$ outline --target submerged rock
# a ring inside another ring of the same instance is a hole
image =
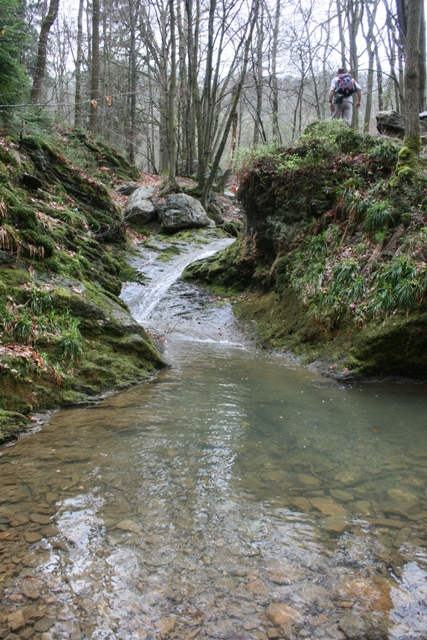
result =
[[[399,489],[391,489],[388,493],[388,497],[382,506],[385,514],[399,515],[406,516],[414,511],[418,504],[418,499],[417,495],[412,493],[403,491]]]
[[[161,637],[166,636],[174,630],[176,624],[176,620],[175,616],[170,616],[161,619],[155,623],[155,625]]]
[[[265,577],[272,582],[279,585],[289,585],[300,581],[306,578],[306,573],[297,566],[285,563],[280,565],[267,567]]]
[[[360,615],[353,613],[349,613],[341,618],[338,627],[345,635],[348,640],[359,640],[363,638],[367,640],[388,640],[389,622],[383,615],[375,613]]]
[[[333,515],[324,519],[322,523],[322,528],[327,532],[333,537],[338,537],[347,531],[351,530],[351,525],[347,519],[344,515]]]
[[[340,505],[334,502],[333,498],[313,498],[310,500],[313,506],[318,510],[324,515],[329,516],[345,516],[346,512],[344,508]]]
[[[135,533],[140,533],[141,529],[139,525],[135,522],[131,520],[123,520],[116,525],[116,528],[126,531],[132,532]]]
[[[389,612],[393,607],[393,602],[391,596],[391,583],[384,578],[376,577],[372,579],[356,579],[345,581],[337,590],[339,597],[352,602],[360,609],[366,611],[372,611]]]
[[[275,626],[279,628],[282,634],[286,637],[290,636],[293,627],[301,627],[304,619],[301,613],[293,607],[283,603],[273,603],[268,607],[266,614],[269,619]]]

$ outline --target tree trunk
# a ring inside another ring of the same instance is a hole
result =
[[[81,74],[83,50],[83,14],[84,0],[79,0],[79,4],[77,24],[77,45],[76,56],[75,79],[75,104],[74,123],[75,127],[80,127],[82,124],[82,85]]]
[[[398,40],[399,44],[400,55],[399,59],[402,60],[405,56],[405,70],[403,79],[403,64],[400,65],[401,75],[401,86],[405,85],[405,102],[406,100],[407,62],[408,39],[409,25],[410,20],[409,16],[411,12],[419,9],[413,5],[418,3],[418,0],[396,0],[397,19],[399,31],[399,36]],[[419,112],[425,111],[426,105],[426,30],[424,6],[424,2],[421,2],[418,29],[418,46],[417,50],[418,62],[418,97],[419,104],[418,108]],[[415,46],[412,42],[411,46]]]
[[[279,97],[277,71],[277,59],[278,41],[280,21],[281,11],[281,0],[276,0],[276,9],[273,33],[272,54],[272,67],[271,74],[272,96],[272,123],[273,141],[277,144],[281,144],[282,142],[279,125]]]
[[[196,139],[200,138],[202,134],[201,123],[201,107],[198,83],[197,80],[198,55],[200,12],[200,4],[199,0],[196,1],[196,16],[193,11],[194,5],[193,0],[185,0],[185,5],[187,20],[188,67],[188,76],[189,88],[187,102],[187,123],[190,139],[188,145],[189,149],[188,166],[188,172],[190,176],[194,171],[194,162],[196,158]]]
[[[50,0],[48,13],[42,22],[38,45],[37,58],[33,84],[31,92],[31,102],[36,103],[40,102],[41,97],[43,82],[46,70],[47,54],[47,45],[49,32],[57,16],[59,7],[59,0]]]
[[[347,17],[348,21],[350,57],[350,68],[353,75],[358,79],[358,63],[357,40],[360,24],[363,16],[364,4],[359,0],[350,0],[348,6],[348,13]],[[353,109],[353,126],[357,131],[359,124],[359,109]]]
[[[176,42],[176,20],[174,4],[174,0],[169,0],[171,52],[170,57],[170,79],[168,97],[168,133],[169,143],[168,176],[168,189],[172,190],[179,189],[176,180],[177,140],[175,118],[175,101],[177,77]]]
[[[404,145],[399,153],[399,157],[394,176],[391,181],[392,185],[398,187],[401,181],[413,181],[416,176],[419,160],[419,155],[421,148],[420,123],[419,116],[419,54],[420,24],[422,12],[421,7],[423,0],[412,0],[408,3],[407,12],[406,53],[405,60],[405,130]]]
[[[263,61],[264,27],[264,17],[263,10],[262,8],[259,23],[257,26],[257,38],[256,59],[254,63],[254,74],[256,97],[256,111],[254,119],[254,123],[253,146],[258,146],[260,139],[260,131],[262,124],[263,85]],[[232,163],[232,159],[230,157],[230,163]]]
[[[91,77],[90,100],[90,108],[89,127],[93,134],[97,134],[98,124],[98,113],[99,91],[100,67],[100,51],[99,47],[100,41],[99,31],[100,27],[100,0],[93,0],[92,5],[92,46]]]
[[[412,0],[408,3],[407,16],[406,51],[405,62],[405,101],[406,105],[405,122],[405,138],[412,141],[415,145],[416,141],[420,145],[419,95],[419,48],[420,26],[422,10],[422,0]]]
[[[213,119],[214,117],[214,106],[212,98],[213,84],[212,78],[213,66],[213,59],[215,38],[214,27],[214,20],[216,8],[216,0],[210,0],[209,9],[208,34],[205,76],[201,107],[201,116],[202,122],[198,137],[198,166],[197,181],[200,188],[203,189],[206,181],[206,173],[209,162],[209,156],[211,149]]]
[[[427,54],[426,37],[426,32],[425,9],[423,2],[421,6],[420,34],[419,43],[420,41],[419,53],[419,111],[422,112],[427,109],[427,89],[426,85],[427,79],[427,62],[426,58]]]
[[[231,137],[230,154],[228,166],[228,171],[231,172],[233,165],[235,156],[237,139],[238,123],[238,113],[236,108],[232,121],[231,133]],[[234,103],[236,89],[234,87],[233,92],[233,101]]]
[[[366,98],[366,102],[364,120],[364,132],[369,133],[370,122],[372,110],[372,103],[374,80],[375,47],[374,29],[376,22],[376,16],[378,5],[376,0],[375,0],[371,9],[370,3],[366,3],[368,23],[368,31],[365,37],[368,55],[368,72]]]
[[[344,27],[343,11],[341,3],[341,0],[336,0],[337,11],[338,23],[339,35],[339,39],[341,51],[341,67],[347,67],[346,54],[346,41]]]
[[[375,47],[376,66],[377,74],[377,80],[378,102],[378,110],[380,111],[384,110],[384,99],[383,86],[382,67],[380,58],[377,47]]]
[[[129,68],[130,78],[129,87],[130,91],[129,102],[129,121],[127,145],[127,153],[129,162],[135,165],[136,159],[136,113],[137,73],[136,48],[136,18],[139,8],[139,1],[135,2],[131,0],[129,4],[130,34],[129,61]]]

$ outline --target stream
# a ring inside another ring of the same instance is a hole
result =
[[[343,385],[293,363],[280,354],[268,353],[240,331],[229,303],[177,278],[187,263],[225,247],[230,240],[211,240],[209,244],[184,246],[166,262],[159,259],[162,243],[146,248],[133,260],[146,280],[125,286],[122,295],[138,322],[161,337],[170,366],[152,380],[119,393],[95,405],[57,411],[42,429],[0,450],[0,639],[182,639],[274,640],[278,638],[340,640],[426,640],[427,632],[427,396],[424,386]]]

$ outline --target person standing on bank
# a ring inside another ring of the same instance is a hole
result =
[[[344,67],[338,69],[337,76],[332,81],[328,96],[331,112],[331,118],[334,119],[344,118],[351,126],[353,111],[353,93],[357,93],[357,100],[356,107],[360,109],[362,92],[360,85],[354,80]]]

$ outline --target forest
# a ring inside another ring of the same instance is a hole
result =
[[[426,58],[424,2],[399,0],[330,0],[329,4],[315,0],[227,0],[145,1],[141,0],[46,1],[2,0],[0,55],[0,118],[14,120],[25,132],[41,115],[68,127],[83,128],[125,154],[129,161],[144,171],[166,175],[172,184],[176,174],[196,176],[204,201],[219,171],[235,171],[246,150],[261,145],[292,144],[312,120],[329,116],[327,93],[338,66],[347,67],[363,88],[362,110],[355,110],[354,127],[368,133],[376,131],[375,113],[392,109],[403,115],[409,110],[417,114],[426,110]],[[416,43],[418,104],[405,87],[405,64],[407,46],[415,36]],[[411,11],[416,17],[411,27]]]

